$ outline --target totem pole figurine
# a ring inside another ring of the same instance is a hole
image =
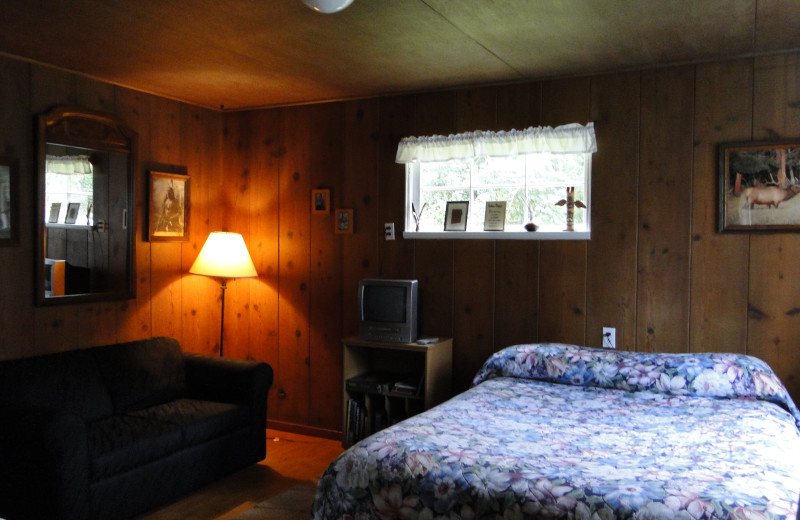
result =
[[[574,210],[575,206],[582,208],[586,208],[586,205],[582,201],[578,200],[579,201],[574,200],[574,194],[575,188],[573,187],[566,188],[567,198],[559,200],[555,205],[560,206],[566,205],[567,214],[566,219],[567,226],[565,231],[574,231]]]

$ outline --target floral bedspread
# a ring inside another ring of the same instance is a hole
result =
[[[769,366],[754,357],[730,354],[645,354],[553,344],[512,346],[493,355],[478,372],[472,388],[441,405],[366,438],[339,456],[320,478],[312,511],[314,520],[353,519],[499,519],[568,518],[602,520],[621,518],[652,519],[795,519],[800,491],[800,413]]]

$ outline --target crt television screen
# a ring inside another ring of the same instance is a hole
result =
[[[364,286],[363,291],[363,317],[367,321],[386,323],[405,323],[406,319],[406,287],[382,286]]]

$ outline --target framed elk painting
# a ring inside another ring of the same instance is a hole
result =
[[[791,141],[771,142],[725,143],[718,145],[719,163],[719,230],[723,232],[748,232],[760,230],[785,231],[800,231],[800,177],[800,139]]]

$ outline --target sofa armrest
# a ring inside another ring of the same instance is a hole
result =
[[[266,413],[267,393],[273,381],[273,370],[268,363],[228,358],[222,358],[186,353],[184,355],[185,362],[187,395],[193,398],[215,401],[248,404],[253,412],[254,427],[266,429]]]
[[[0,454],[0,485],[0,516],[9,520],[43,518],[88,518],[90,505],[89,482],[90,464],[89,460],[87,426],[81,417],[55,409],[43,407],[1,407],[0,412]]]

